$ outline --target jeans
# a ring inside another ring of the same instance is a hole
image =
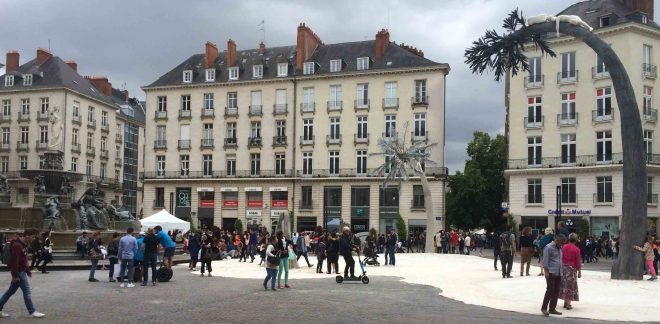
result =
[[[143,273],[143,283],[147,283],[149,278],[148,271],[150,267],[151,269],[152,277],[152,281],[156,283],[157,277],[157,254],[155,253],[146,253],[148,254],[144,254]]]
[[[512,268],[513,260],[513,256],[512,251],[502,251],[500,257],[501,258],[502,276],[510,276],[510,275]]]
[[[350,254],[344,254],[342,255],[346,264],[345,266],[344,273],[344,277],[348,277],[348,273],[350,272],[350,276],[354,278],[354,272],[355,262],[352,255]]]
[[[87,250],[86,245],[84,242],[77,242],[77,252],[79,252],[81,256],[81,258],[84,258],[86,255]]]
[[[494,250],[493,253],[494,251],[494,267],[497,271],[497,266],[498,258],[500,258],[500,253],[502,253],[498,250]]]
[[[547,286],[541,310],[555,310],[556,308],[558,298],[559,294],[561,280],[561,276],[549,273],[546,279],[546,284]]]
[[[0,312],[4,307],[4,306],[9,299],[19,288],[22,290],[23,294],[24,301],[29,314],[31,314],[36,311],[31,299],[31,288],[28,280],[28,276],[26,272],[20,272],[18,273],[20,280],[19,282],[11,282],[9,288],[0,299]]]
[[[210,259],[202,258],[201,263],[201,274],[203,275],[205,272],[205,266],[208,271],[209,275],[212,271],[212,267],[211,264],[212,260]]]
[[[91,268],[89,276],[89,279],[94,279],[95,272],[97,268],[98,263],[98,259],[94,258],[90,260],[91,262]]]
[[[248,254],[250,257],[252,263],[255,259],[255,249],[256,251],[255,245],[249,245],[248,248]]]
[[[387,261],[389,255],[389,264],[394,266],[395,264],[395,249],[397,249],[393,246],[391,247],[387,247],[386,257],[386,261],[385,264],[388,264]]]
[[[308,259],[308,255],[307,251],[303,252],[300,252],[299,250],[298,255],[296,260],[299,260],[301,256],[304,256],[306,262],[309,268],[311,265]]]
[[[263,285],[266,287],[269,280],[271,280],[271,289],[275,289],[275,280],[278,275],[278,269],[273,269],[268,267],[266,268],[267,274],[267,275],[264,281]]]
[[[284,280],[285,285],[288,285],[289,267],[289,263],[288,256],[286,257],[280,258],[280,263],[278,267],[279,272],[278,270],[277,276],[278,280],[278,285],[281,285],[281,278],[283,272],[285,276],[285,282]]]
[[[338,255],[333,253],[334,254],[328,254],[327,259],[327,272],[329,273],[333,273],[332,269],[334,266],[335,273],[339,273],[338,268]]]
[[[128,277],[128,281],[129,283],[133,283],[134,275],[134,271],[133,266],[134,260],[130,259],[132,260],[121,260],[121,265],[119,277],[120,277],[119,281],[122,282],[124,281],[124,277],[126,276]]]
[[[114,265],[118,263],[118,258],[115,256],[109,258],[109,278],[112,279],[113,279],[114,271]]]

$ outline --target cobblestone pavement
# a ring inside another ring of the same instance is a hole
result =
[[[86,282],[88,271],[60,271],[47,274],[36,273],[33,277],[33,300],[38,310],[47,314],[45,319],[32,319],[28,317],[19,289],[3,310],[10,314],[9,321],[27,323],[180,323],[193,321],[207,323],[253,323],[257,322],[290,323],[301,321],[327,323],[392,323],[396,322],[449,323],[557,323],[584,323],[590,321],[552,318],[496,310],[484,307],[468,305],[438,295],[439,289],[428,286],[406,284],[393,277],[374,277],[368,285],[357,283],[336,284],[332,275],[322,279],[290,280],[294,288],[276,292],[264,291],[259,280],[224,278],[220,277],[202,278],[189,272],[184,266],[176,268],[173,281],[152,286],[119,289],[119,283],[107,283],[107,271],[97,272],[97,278],[104,281],[94,283]],[[10,279],[9,273],[0,273],[0,290],[4,291]],[[539,292],[539,303],[543,292]]]

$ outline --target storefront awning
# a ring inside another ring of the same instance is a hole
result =
[[[245,187],[245,191],[248,192],[260,192],[262,191],[262,187]]]
[[[236,187],[221,187],[220,190],[222,192],[237,192],[238,190],[238,188]]]
[[[214,188],[212,187],[198,187],[197,190],[197,192],[214,192]]]
[[[288,188],[286,187],[271,187],[270,186],[269,191],[288,191]]]

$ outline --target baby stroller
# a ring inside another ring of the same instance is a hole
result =
[[[367,245],[364,247],[363,254],[364,252],[364,257],[363,261],[366,265],[379,266],[380,266],[380,262],[377,260],[378,256],[375,251],[375,247],[373,243],[374,242],[369,241]]]

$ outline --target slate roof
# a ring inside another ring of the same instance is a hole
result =
[[[116,105],[120,107],[118,111],[122,117],[140,122],[140,123],[144,124],[146,120],[146,106],[144,102],[140,101],[135,98],[128,98],[128,101],[124,101],[125,96],[123,91],[112,87],[112,94],[111,99]],[[129,105],[132,110],[132,115],[125,110]]]
[[[556,15],[577,15],[594,29],[599,29],[600,17],[606,16],[610,16],[610,26],[634,21],[642,24],[642,14],[638,11],[634,11],[618,0],[589,0],[576,3],[570,6]],[[647,25],[657,28],[660,28],[660,26],[649,19]]]
[[[357,71],[356,61],[358,57],[363,57],[367,56],[371,58],[369,70],[381,70],[386,69],[443,66],[449,69],[448,65],[444,63],[438,63],[414,54],[393,42],[389,43],[383,58],[375,60],[375,40],[319,45],[307,63],[312,61],[317,63],[314,75],[329,74],[330,60],[339,59],[344,60],[341,73]],[[239,66],[239,81],[252,80],[252,66],[263,64],[263,79],[277,79],[277,63],[289,63],[289,69],[288,76],[293,76],[296,59],[296,45],[288,46],[266,48],[263,56],[259,54],[259,49],[253,49],[237,51],[236,66]],[[178,85],[183,85],[183,70],[193,70],[192,84],[213,83],[205,81],[205,54],[195,54],[190,57],[173,69],[160,77],[156,81],[143,88]],[[227,57],[227,51],[219,52],[214,65],[216,72],[216,83],[227,82],[228,78],[228,70],[225,64]]]
[[[64,87],[104,102],[110,105],[114,105],[113,100],[94,87],[92,83],[79,74],[57,56],[53,56],[40,65],[36,65],[36,58],[22,65],[15,71],[8,73],[14,76],[14,86],[5,87],[5,75],[0,76],[0,92],[5,91],[12,91],[26,89],[39,89]],[[23,85],[23,75],[32,73],[33,79],[32,85]]]

